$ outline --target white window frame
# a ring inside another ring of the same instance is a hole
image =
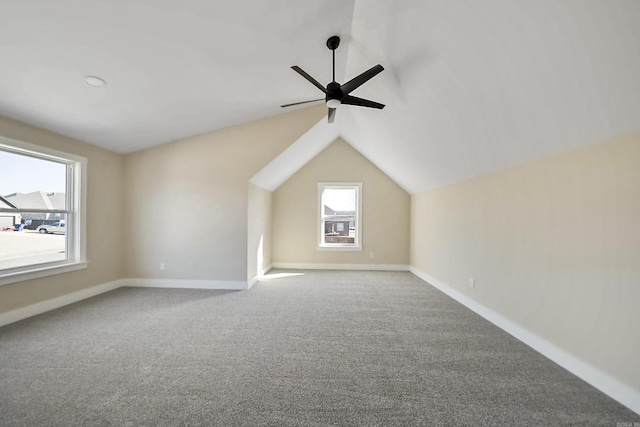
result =
[[[362,251],[362,192],[363,184],[360,182],[318,182],[318,217],[317,232],[318,230],[317,250],[324,251]],[[337,243],[325,243],[324,238],[324,215],[323,193],[325,189],[354,189],[356,193],[356,211],[355,215],[356,219],[355,230],[355,240],[353,244]]]
[[[88,264],[86,256],[86,202],[87,158],[63,152],[58,150],[0,136],[0,147],[2,151],[28,156],[39,159],[58,162],[66,165],[67,178],[66,183],[66,205],[64,210],[49,210],[45,212],[56,213],[64,213],[66,217],[66,260],[34,264],[0,270],[0,285],[38,278],[86,268]],[[12,209],[0,208],[0,212],[17,213],[39,211],[32,209]]]

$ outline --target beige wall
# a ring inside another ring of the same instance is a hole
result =
[[[123,175],[124,171],[124,160],[123,156],[59,135],[5,118],[0,117],[0,134],[7,137],[85,157],[88,159],[87,194],[87,257],[89,261],[88,268],[72,272],[0,286],[0,313],[37,303],[76,291],[122,278],[123,268],[122,252],[124,215],[122,191],[124,187]]]
[[[638,312],[640,299],[640,132],[631,134],[452,185],[412,196],[411,265],[602,371],[640,391]],[[475,278],[476,289],[468,287],[470,277]]]
[[[325,112],[326,107],[319,106],[300,110],[190,138],[130,154],[125,158],[126,180],[126,276],[130,278],[149,278],[197,280],[247,281],[248,210],[249,179],[317,122]],[[159,263],[164,263],[166,269],[161,272]]]
[[[272,255],[274,263],[325,264],[376,264],[407,265],[409,261],[409,195],[405,191],[342,139],[337,139],[282,185],[273,192],[273,236]],[[362,242],[364,251],[317,251],[318,206],[318,182],[363,182]]]
[[[247,254],[247,280],[251,280],[262,275],[264,271],[271,263],[271,247],[272,197],[272,193],[253,184],[249,184],[248,207],[248,231]]]

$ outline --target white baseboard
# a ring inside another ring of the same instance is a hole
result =
[[[143,279],[138,278],[134,279],[125,279],[123,286],[132,287],[170,288],[197,289],[224,290],[245,290],[249,289],[249,282],[243,281],[230,281],[208,280],[193,280],[171,279]]]
[[[336,264],[314,263],[272,263],[273,268],[290,269],[319,270],[350,270],[367,271],[365,270],[374,271],[409,271],[409,265],[391,264]]]
[[[255,275],[253,278],[249,279],[247,283],[248,289],[251,289],[259,280],[261,276]]]
[[[0,327],[6,325],[68,305],[122,287],[146,287],[169,288],[208,289],[227,290],[247,290],[256,283],[258,278],[251,282],[235,281],[191,280],[138,279],[121,279],[95,286],[17,309],[2,313],[0,313]]]
[[[409,267],[412,273],[449,296],[540,353],[633,411],[640,414],[640,392],[622,383],[609,375],[602,372],[598,369],[561,349],[552,343],[513,322],[499,314],[433,277],[413,267]]]
[[[256,275],[248,281],[248,289],[250,289],[262,278],[272,269],[272,264],[269,264],[267,267],[263,268],[261,272],[257,275]]]
[[[262,275],[264,275],[268,273],[273,267],[273,264],[269,264],[268,266],[263,269]]]
[[[33,304],[17,309],[2,313],[0,313],[0,326],[6,325],[68,305],[121,287],[124,283],[126,279],[121,279],[74,292],[41,302]]]

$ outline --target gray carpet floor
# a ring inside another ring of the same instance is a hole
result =
[[[0,328],[0,426],[333,426],[393,426],[397,425],[506,426],[623,425],[640,421],[640,417],[411,274],[400,272],[348,272],[316,271],[261,282],[245,292],[197,290],[124,288]]]

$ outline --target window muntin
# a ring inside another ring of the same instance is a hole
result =
[[[86,267],[84,221],[84,199],[86,159],[73,155],[7,138],[0,137],[0,285]]]
[[[361,205],[362,183],[318,183],[319,210],[318,249],[323,250],[361,250]]]

